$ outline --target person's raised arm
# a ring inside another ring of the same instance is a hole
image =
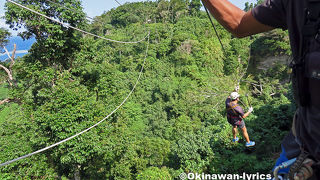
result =
[[[249,112],[249,111],[245,113],[242,117],[243,119],[249,116],[251,112]]]
[[[263,24],[257,21],[253,16],[251,12],[251,11],[246,12],[240,9],[231,3],[227,0],[202,0],[204,4],[210,12],[217,20],[220,24],[226,28],[232,34],[237,37],[244,37],[262,32],[268,31],[274,29],[274,28]]]
[[[246,113],[241,117],[244,118],[245,118],[250,115],[253,110],[253,107],[250,107],[247,113]]]

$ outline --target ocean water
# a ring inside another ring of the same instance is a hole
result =
[[[16,57],[21,57],[27,54],[29,49],[31,48],[32,44],[36,42],[36,40],[34,38],[27,40],[24,41],[21,37],[17,36],[16,36],[9,38],[9,42],[7,46],[6,47],[10,54],[10,56],[14,48],[14,46],[12,45],[16,44],[17,46]],[[0,61],[4,61],[8,59],[8,58],[7,54],[3,53],[4,51],[4,49],[1,49],[0,57]]]

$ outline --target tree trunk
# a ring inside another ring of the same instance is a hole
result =
[[[10,86],[12,86],[13,78],[13,77],[10,70],[4,66],[0,64],[0,67],[5,70],[8,75],[8,82]]]
[[[14,49],[12,53],[12,56],[10,56],[10,54],[6,48],[4,47],[3,47],[8,57],[10,58],[11,62],[9,66],[9,69],[4,66],[0,64],[0,67],[5,70],[8,75],[8,82],[11,87],[14,85],[11,83],[14,83],[16,87],[16,83],[13,78],[12,68],[15,63],[14,58],[15,60],[16,44],[14,44]]]
[[[0,105],[2,105],[2,104],[10,102],[10,99],[8,98],[5,99],[0,101]]]

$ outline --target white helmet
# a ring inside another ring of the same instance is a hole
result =
[[[237,93],[239,92],[232,92],[230,95],[231,99],[234,100],[240,97],[241,96]]]

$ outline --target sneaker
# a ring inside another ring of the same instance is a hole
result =
[[[254,141],[250,141],[249,144],[247,141],[246,146],[246,147],[250,147],[255,145],[255,142]]]
[[[239,140],[239,138],[237,137],[231,141],[236,142],[240,141]]]

